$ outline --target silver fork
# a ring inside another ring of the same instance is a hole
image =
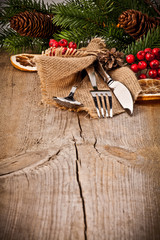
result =
[[[113,117],[112,106],[112,95],[110,90],[98,90],[97,84],[96,81],[96,74],[93,66],[89,66],[86,70],[88,74],[90,81],[94,90],[90,92],[94,101],[94,102],[96,109],[98,117],[101,118],[102,115],[103,119],[105,117]],[[108,97],[109,105],[109,112],[108,114],[108,109],[106,96]],[[97,101],[97,97],[99,99]],[[99,100],[99,103],[98,105],[98,101]],[[104,101],[104,106],[103,104]],[[100,109],[99,107],[100,104]]]

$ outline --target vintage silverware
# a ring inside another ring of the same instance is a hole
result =
[[[98,90],[96,80],[96,76],[95,71],[93,66],[89,66],[86,70],[88,74],[90,81],[94,90],[90,92],[94,101],[95,106],[96,108],[97,114],[100,119],[101,115],[104,119],[105,115],[107,117],[111,117],[113,116],[112,109],[112,95],[110,90]],[[109,115],[108,113],[108,109],[106,96],[108,97],[109,103]],[[98,102],[99,99],[99,104]],[[98,97],[98,101],[97,99]],[[99,106],[100,104],[100,108]]]
[[[95,67],[98,72],[103,79],[107,84],[110,89],[112,89],[115,96],[121,105],[125,110],[129,111],[130,114],[134,113],[133,112],[133,99],[131,94],[127,87],[125,85],[118,81],[114,81],[106,71],[105,71],[100,62],[97,62],[96,67]]]
[[[83,104],[78,101],[77,102],[74,98],[74,95],[76,90],[80,85],[82,81],[86,75],[86,71],[84,70],[83,70],[77,74],[77,76],[76,80],[74,84],[74,87],[73,85],[68,96],[63,98],[61,97],[55,97],[54,95],[53,100],[55,100],[59,105],[69,108],[77,108],[81,106],[83,106]]]

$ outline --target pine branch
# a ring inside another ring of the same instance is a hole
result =
[[[70,41],[75,41],[79,46],[83,45],[84,46],[86,45],[87,39],[89,40],[94,37],[101,37],[105,39],[106,43],[109,48],[115,47],[119,50],[125,49],[133,40],[129,35],[125,33],[123,29],[119,29],[116,25],[118,17],[117,14],[113,19],[113,13],[115,8],[115,4],[111,0],[107,1],[101,0],[69,0],[64,3],[55,4],[53,7],[54,18],[53,22],[57,25],[63,26],[63,31],[53,36],[58,40],[61,38],[65,38]]]
[[[145,13],[149,16],[154,16],[155,18],[155,12],[153,8],[144,1],[146,0],[134,0],[136,1],[130,0],[116,0],[115,3],[115,10],[113,14],[115,15],[113,16],[118,16],[123,12],[129,9],[132,9],[140,11],[143,13]],[[153,0],[152,3],[155,4],[156,2],[157,1]]]
[[[27,37],[23,37],[16,33],[17,32],[12,32],[12,33],[5,37],[3,44],[4,49],[5,49],[10,53],[15,53],[13,54],[21,53],[25,51],[30,51],[30,50],[35,53],[40,53],[48,47],[48,40],[46,39],[42,39]]]
[[[64,38],[68,40],[69,41],[73,41],[77,43],[78,47],[86,46],[91,39],[95,37],[100,37],[105,40],[106,44],[108,48],[116,47],[116,49],[121,51],[127,47],[133,40],[133,38],[125,34],[124,30],[120,28],[117,28],[116,25],[110,24],[109,25],[102,28],[96,29],[94,32],[92,28],[87,29],[77,28],[67,30],[65,29],[59,33],[54,34],[53,37],[54,38],[59,41],[60,39]]]
[[[160,48],[160,37],[159,39],[160,33],[160,27],[155,28],[157,29],[153,29],[149,31],[148,32],[146,36],[145,38],[145,36],[136,41],[135,43],[133,42],[129,45],[128,46],[125,51],[125,55],[130,54],[136,55],[137,52],[141,50],[144,50],[146,48],[153,48],[157,47]]]
[[[101,35],[104,39],[108,48],[113,48],[114,46],[117,50],[122,51],[133,41],[134,41],[132,37],[125,33],[123,29],[122,28],[118,28],[115,24],[109,24],[108,27],[104,28],[99,34],[100,37]]]
[[[158,4],[156,3],[151,2],[153,1],[148,0],[144,0],[144,2],[153,8],[156,13],[160,16],[160,10],[158,8]],[[160,8],[160,3],[159,6]]]
[[[59,33],[54,34],[53,37],[55,39],[58,41],[61,39],[67,39],[68,42],[73,41],[77,43],[77,46],[78,48],[83,47],[88,45],[88,41],[89,41],[96,36],[97,36],[93,31],[89,32],[90,31],[84,31],[83,29],[77,28],[78,29],[74,28],[75,29],[70,30],[72,29],[65,29]]]
[[[58,40],[65,38],[69,41],[75,41],[79,47],[87,45],[88,41],[95,37],[102,37],[106,42],[108,48],[116,47],[118,50],[128,52],[137,51],[137,49],[141,49],[145,46],[159,46],[159,30],[149,32],[146,37],[144,37],[138,41],[133,40],[129,35],[125,33],[123,29],[117,28],[118,18],[122,12],[128,9],[134,9],[146,13],[151,16],[155,16],[155,9],[151,5],[146,3],[146,1],[152,3],[154,7],[160,11],[159,4],[155,5],[157,0],[115,0],[65,0],[61,3],[53,3],[49,5],[44,3],[44,0],[6,0],[4,5],[0,4],[0,24],[1,28],[0,35],[1,44],[11,52],[25,51],[23,49],[33,49],[39,52],[48,47],[48,39],[41,40],[37,38],[25,37],[20,36],[15,32],[6,28],[9,22],[10,18],[21,12],[35,10],[42,13],[54,13],[54,18],[53,23],[58,26],[62,26],[62,31],[53,35]],[[156,12],[157,16],[158,12]]]
[[[42,13],[51,13],[51,6],[47,4],[44,3],[44,0],[7,0],[2,4],[0,6],[0,24],[4,26],[4,25],[8,23],[10,18],[19,13],[22,12],[27,11],[25,10],[31,11],[35,10]]]
[[[11,37],[9,36],[13,36],[15,33],[16,32],[12,29],[8,27],[10,26],[6,26],[6,28],[0,28],[1,29],[0,32],[0,48],[2,48],[4,44],[5,39]]]
[[[42,13],[46,13],[48,14],[52,12],[51,10],[51,6],[47,4],[44,3],[44,0],[6,0],[4,4],[0,4],[0,35],[1,47],[5,48],[8,52],[13,53],[17,53],[23,51],[27,51],[32,50],[32,51],[40,53],[48,47],[48,39],[43,39],[27,37],[23,37],[21,36],[12,29],[10,28],[9,23],[10,18],[21,12],[27,11],[31,11],[35,10]]]
[[[80,0],[82,1],[76,0],[69,0],[62,3],[52,5],[54,17],[53,23],[59,26],[62,26],[63,31],[58,34],[54,34],[54,38],[58,39],[65,38],[69,41],[74,41],[80,46],[86,46],[87,42],[94,37],[98,36],[102,36],[101,34],[104,27],[107,26],[108,22],[112,21],[110,16],[112,13],[114,8],[114,4],[113,0]]]
[[[98,0],[100,1],[94,0],[84,0],[80,1],[80,5],[78,0],[71,0],[70,1],[62,3],[56,4],[53,7],[54,18],[53,22],[57,25],[61,26],[65,28],[78,28],[76,27],[83,28],[87,28],[95,26],[96,29],[97,27],[98,26],[102,26],[103,22],[106,21],[107,14],[110,14],[113,10],[113,1],[111,0]]]

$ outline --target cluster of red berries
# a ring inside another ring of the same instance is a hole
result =
[[[140,73],[138,77],[140,79],[144,79],[148,77],[152,78],[156,78],[159,79],[160,77],[160,56],[160,48],[156,48],[152,49],[151,48],[147,48],[142,51],[137,52],[136,57],[134,55],[130,54],[126,56],[126,59],[127,63],[131,64],[130,68],[131,68],[133,72],[138,73]],[[144,72],[141,70],[145,70],[146,68],[146,72],[145,73],[141,73]]]
[[[68,48],[72,50],[73,51],[77,48],[77,44],[75,42],[71,42],[67,43],[69,42],[65,39],[61,39],[59,42],[54,39],[50,39],[49,43],[49,47],[51,48],[50,56],[55,56],[55,51],[56,49],[61,47],[62,49],[62,54],[63,56],[66,52]]]

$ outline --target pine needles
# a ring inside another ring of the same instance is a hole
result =
[[[158,16],[158,12],[160,11],[160,5],[157,0],[115,0],[65,0],[61,3],[44,4],[44,0],[6,0],[4,4],[0,4],[0,35],[1,47],[4,46],[7,50],[7,51],[16,53],[24,50],[31,49],[39,53],[46,48],[48,48],[49,39],[32,38],[25,36],[20,36],[19,34],[9,27],[9,22],[10,18],[21,12],[30,11],[35,11],[47,14],[53,14],[54,16],[53,21],[54,25],[59,26],[61,30],[52,36],[57,40],[64,38],[69,41],[73,41],[77,43],[78,47],[86,46],[91,39],[95,37],[100,37],[104,39],[108,48],[116,47],[116,49],[125,52],[125,54],[134,53],[147,47],[160,47],[160,32],[159,27],[155,30],[148,32],[148,34],[139,40],[136,41],[128,34],[123,29],[118,27],[118,18],[122,12],[128,9],[134,9],[146,13],[150,16]]]
[[[114,2],[111,0],[85,0],[79,1],[75,0],[71,0],[64,3],[54,4],[53,7],[54,18],[53,22],[57,25],[62,27],[63,31],[59,34],[54,35],[55,38],[60,39],[63,34],[67,40],[72,41],[75,39],[78,40],[75,42],[85,44],[87,36],[88,36],[88,40],[95,36],[99,36],[102,30],[111,19],[111,17],[109,17],[114,9]],[[71,36],[72,31],[73,32],[73,36]]]
[[[0,48],[4,47],[9,53],[17,53],[25,50],[28,51],[29,49],[35,52],[39,53],[48,47],[48,39],[43,39],[43,40],[38,38],[24,37],[20,36],[19,34],[9,27],[9,22],[10,18],[19,13],[27,10],[29,11],[33,11],[35,10],[42,13],[52,13],[51,6],[47,4],[45,4],[43,0],[7,0],[2,4],[1,2],[0,7]]]
[[[81,45],[85,46],[90,39],[94,37],[102,37],[106,41],[106,45],[110,48],[115,47],[119,50],[127,52],[127,49],[134,52],[134,47],[142,46],[141,41],[146,42],[147,45],[148,40],[144,36],[143,40],[136,41],[128,34],[122,29],[118,27],[118,18],[120,14],[124,11],[128,9],[136,9],[143,12],[153,16],[155,15],[155,11],[148,2],[140,0],[132,1],[134,0],[119,0],[115,1],[111,0],[68,0],[64,2],[57,4],[53,4],[54,19],[53,22],[57,25],[62,27],[62,31],[59,33],[52,36],[57,39],[65,38],[69,41],[75,41],[80,47]],[[153,36],[154,42],[158,41],[158,35]],[[156,2],[152,0],[152,5]],[[153,31],[149,33],[153,35]],[[150,38],[152,37],[150,34]]]
[[[140,11],[143,13],[145,13],[149,16],[157,16],[156,12],[155,11],[152,7],[151,4],[155,5],[158,9],[160,6],[157,2],[158,1],[153,0],[149,1],[151,0],[135,0],[137,1],[129,0],[116,0],[115,3],[115,9],[114,14],[118,14],[119,15],[124,11],[129,10],[127,9],[132,9]]]
[[[68,0],[67,4],[62,3],[56,4],[58,5],[53,5],[53,12],[55,16],[53,22],[57,25],[59,25],[65,28],[71,28],[69,29],[76,28],[87,28],[95,26],[96,27],[103,24],[104,20],[105,22],[105,18],[112,10],[113,12],[113,6],[112,8],[113,2],[110,0],[106,1],[102,0],[97,1],[85,0],[81,0],[80,5],[75,1],[71,0],[70,3]]]
[[[7,24],[10,18],[19,13],[22,12],[27,11],[25,10],[31,11],[35,10],[39,12],[46,13],[51,13],[51,7],[47,4],[45,4],[43,0],[37,0],[39,1],[33,0],[7,0],[3,3],[1,3],[0,8],[0,23],[3,25]]]
[[[108,48],[112,48],[114,47],[119,50],[121,51],[125,49],[128,45],[129,44],[133,41],[132,37],[129,37],[131,36],[125,34],[124,30],[122,28],[118,28],[117,25],[113,24],[110,24],[106,27],[102,29],[101,33],[102,35],[102,39],[103,37],[105,41]]]
[[[151,49],[156,47],[160,48],[160,27],[155,28],[157,29],[153,29],[147,33],[147,35],[141,38],[134,43],[133,41],[131,44],[128,45],[128,46],[124,52],[125,52],[125,56],[126,55],[130,53],[133,53],[131,54],[136,55],[137,52],[141,50],[144,50],[146,48],[151,48]]]
[[[23,37],[18,34],[19,33],[11,32],[5,39],[3,43],[3,45],[7,51],[14,54],[19,53],[31,51],[34,53],[40,53],[48,47],[48,41],[44,39],[33,38],[29,37]]]

